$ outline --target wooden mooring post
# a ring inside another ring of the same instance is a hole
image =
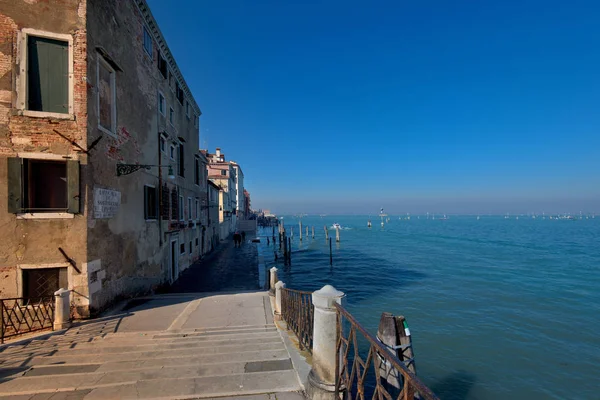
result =
[[[282,235],[283,247],[283,253],[284,263],[287,263],[288,244],[288,242],[284,231]],[[281,243],[280,244],[281,246]]]
[[[330,258],[330,265],[332,265],[332,240],[333,239],[329,238],[329,242]]]
[[[325,236],[326,242],[329,239],[328,230],[327,226],[324,226]]]
[[[289,240],[288,247],[288,264],[291,264],[291,238],[287,239]]]
[[[299,221],[299,239],[301,242],[303,238],[302,235],[302,221]]]
[[[309,228],[307,224],[306,229],[306,237],[308,240],[309,234]]]
[[[381,314],[377,335],[377,338],[395,355],[401,360],[410,371],[416,375],[416,370],[414,360],[414,354],[412,348],[412,343],[409,329],[404,316],[395,316],[387,311]],[[403,383],[402,375],[390,364],[380,357],[377,357],[376,361],[378,366],[381,382],[393,398],[397,397],[402,389]]]
[[[315,237],[315,230],[313,225],[312,227],[312,239],[316,238]]]
[[[337,225],[336,228],[336,242],[340,242],[340,229]]]

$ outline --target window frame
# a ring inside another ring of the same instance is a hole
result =
[[[200,158],[197,156],[195,156],[194,159],[194,183],[196,186],[200,186]]]
[[[163,78],[168,80],[169,72],[169,67],[166,58],[159,49],[157,52],[158,55],[157,60],[157,70],[158,68],[160,74]],[[163,76],[163,72],[160,65],[162,59],[163,62],[164,60],[165,69],[164,67],[165,73]]]
[[[170,151],[169,156],[171,160],[175,161],[175,158],[177,154],[177,145],[173,143],[171,143],[170,146]]]
[[[177,175],[181,177],[185,177],[185,148],[182,142],[178,144],[177,161]]]
[[[17,220],[26,219],[72,219],[77,214],[83,214],[83,209],[80,203],[79,194],[81,190],[80,177],[80,161],[78,157],[66,160],[62,155],[55,154],[35,153],[30,153],[25,152],[17,153],[17,157],[10,157],[7,159],[8,165],[8,177],[7,181],[8,191],[8,213],[16,215]],[[64,211],[41,211],[33,212],[24,207],[23,198],[25,179],[24,175],[23,163],[30,159],[40,161],[54,161],[65,162],[67,165],[67,209]],[[15,193],[17,198],[11,197],[11,191],[13,187],[19,193]],[[69,204],[69,198],[74,200]],[[14,174],[10,172],[12,167]]]
[[[117,122],[116,91],[116,72],[112,66],[107,62],[101,54],[97,53],[96,74],[96,89],[99,87],[99,77],[100,65],[101,63],[109,70],[111,78],[111,123],[113,131],[108,129],[101,125],[100,120],[100,91],[96,90],[96,108],[98,124],[97,125],[99,130],[115,138],[117,137]]]
[[[74,68],[73,45],[73,36],[68,34],[62,34],[28,28],[23,28],[18,33],[18,38],[20,46],[19,69],[23,72],[17,75],[16,86],[17,84],[17,109],[25,116],[43,118],[70,119],[74,119]],[[29,110],[27,109],[28,99],[28,36],[38,37],[68,42],[68,113],[61,113]]]
[[[195,202],[195,220],[198,221],[199,221],[200,215],[200,211],[199,203],[200,203],[198,199],[196,197]]]
[[[168,116],[169,124],[174,127],[174,111],[173,107],[169,106],[169,114]]]
[[[189,197],[188,195],[188,221],[193,221],[192,214],[192,197]]]
[[[154,42],[154,38],[149,30],[146,25],[143,25],[142,42],[143,48],[145,53],[151,58],[153,57]],[[146,39],[148,36],[150,47],[149,45],[150,49],[147,48],[147,43]]]
[[[158,191],[155,185],[148,184],[144,184],[144,191],[143,189],[144,197],[144,218],[146,222],[153,222],[158,220],[159,218],[159,207]],[[155,193],[155,215],[153,218],[149,216],[148,211],[147,192],[147,188],[153,189]]]
[[[193,252],[193,248],[192,243],[193,243],[190,239],[189,244],[189,254],[191,255]]]
[[[162,91],[159,90],[158,93],[158,110],[160,115],[165,116],[166,116],[166,110],[167,106],[166,99]],[[161,104],[163,109],[161,112]],[[162,98],[162,102],[161,100]]]
[[[185,255],[186,251],[185,250],[185,242],[184,240],[181,244],[180,242],[180,256],[183,255]],[[182,249],[181,245],[182,247],[183,245],[183,251],[181,251]]]

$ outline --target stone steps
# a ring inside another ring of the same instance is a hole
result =
[[[57,378],[35,381],[23,378],[0,385],[0,393],[5,396],[30,395],[48,393],[65,393],[77,391],[89,391],[85,396],[85,400],[102,399],[190,399],[268,393],[276,391],[282,392],[295,391],[299,390],[296,373],[293,369],[276,371],[241,373],[216,376],[203,376],[133,380],[110,383],[90,382],[85,373],[80,379],[72,375]],[[60,389],[56,389],[58,383]]]
[[[149,357],[183,356],[191,353],[198,354],[212,354],[219,353],[224,354],[238,352],[248,351],[248,349],[257,350],[269,350],[284,349],[282,341],[281,340],[264,343],[260,342],[255,342],[250,345],[232,343],[215,346],[213,342],[200,342],[200,346],[192,343],[184,343],[173,345],[149,344],[114,347],[115,346],[105,346],[79,347],[57,350],[51,357],[65,357],[92,356],[110,354],[121,354],[129,356],[136,356],[139,352]]]

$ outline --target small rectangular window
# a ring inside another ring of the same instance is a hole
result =
[[[166,141],[165,137],[161,135],[159,140],[160,150],[163,153],[167,152],[166,151]]]
[[[24,163],[24,174],[25,182],[24,201],[26,209],[33,212],[40,211],[65,211],[67,208],[67,173],[66,162],[28,159]]]
[[[190,197],[188,197],[188,220],[192,220],[192,198]]]
[[[145,185],[144,188],[144,211],[146,220],[156,220],[158,216],[158,209],[157,192],[156,188],[151,186]]]
[[[197,198],[195,201],[195,219],[198,220],[199,218],[199,211],[200,207],[199,205],[199,201]]]
[[[178,81],[176,81],[175,85],[175,89],[176,97],[180,104],[183,105],[184,101],[184,94],[183,90],[180,85]]]
[[[170,150],[170,158],[171,160],[175,160],[176,152],[176,146],[172,144],[171,143]]]
[[[169,112],[169,123],[172,125],[174,125],[174,111],[172,107],[170,107]]]
[[[195,240],[195,246],[198,247],[199,243],[198,237],[196,237]]]
[[[181,255],[185,254],[185,243],[181,243],[180,246],[180,253]]]
[[[143,32],[143,46],[145,51],[148,55],[152,57],[153,49],[153,40],[151,35],[147,28],[144,25]]]
[[[192,241],[190,241],[189,244],[189,254],[192,254]]]
[[[227,171],[225,170],[221,170],[221,174],[222,176],[226,176],[227,175]]]
[[[98,55],[97,72],[97,81],[98,113],[98,124],[100,129],[105,131],[110,134],[115,135],[116,133],[116,94],[115,71],[104,59],[101,55]]]
[[[186,116],[189,121],[190,118],[190,106],[189,101],[186,101]]]
[[[184,148],[183,144],[179,144],[178,161],[178,175],[182,177],[184,177],[184,170],[185,172],[184,163]]]
[[[68,42],[46,38],[31,36],[27,36],[27,110],[62,113],[69,113],[69,65]]]
[[[8,188],[8,209],[9,213],[33,212],[60,212],[79,213],[79,162],[74,160],[46,160],[14,158],[8,158],[7,184]]]
[[[195,162],[194,169],[194,181],[196,185],[199,185],[200,181],[200,161],[198,157],[195,157],[194,164]]]
[[[168,75],[168,71],[167,62],[165,58],[163,56],[159,51],[158,55],[158,59],[157,66],[162,76],[166,79],[167,79]]]
[[[162,114],[164,117],[166,110],[166,103],[164,95],[160,92],[158,94],[158,109],[161,115]]]
[[[184,221],[184,198],[183,196],[179,196],[179,219],[180,221]]]

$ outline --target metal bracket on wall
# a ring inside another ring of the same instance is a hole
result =
[[[56,133],[71,144],[76,147],[82,152],[88,155],[89,155],[89,151],[91,151],[97,144],[102,138],[102,136],[101,136],[92,142],[92,143],[87,150],[80,146],[78,143],[64,135],[62,133],[55,129],[52,130]]]
[[[77,267],[75,261],[68,256],[64,250],[60,247],[58,249],[65,258],[77,272],[77,273],[81,274],[81,272]]]

